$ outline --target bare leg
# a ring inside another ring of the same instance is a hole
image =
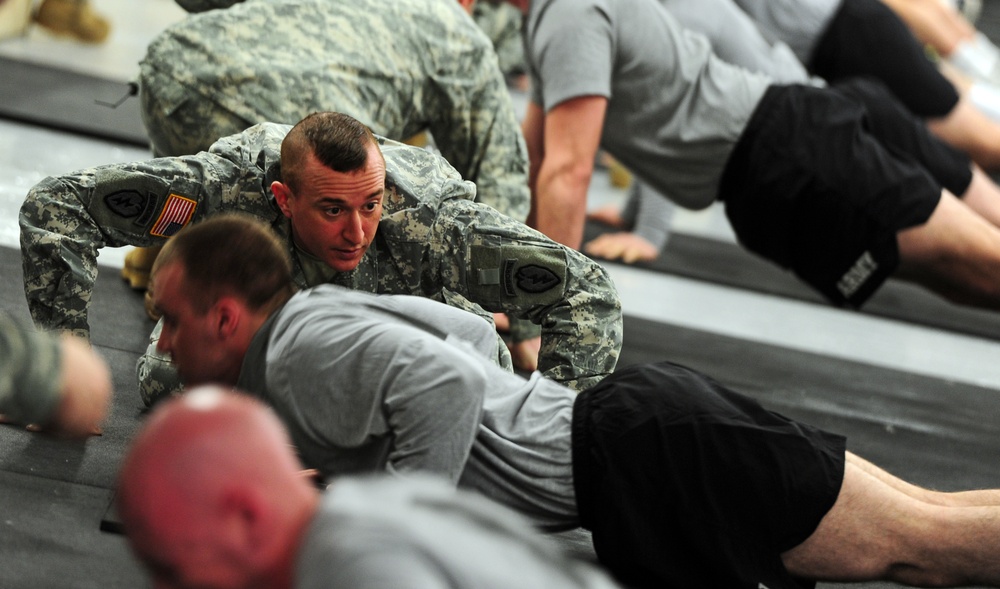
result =
[[[956,11],[937,0],[883,0],[909,27],[919,41],[932,47],[942,56],[949,57],[961,42],[973,39],[976,33],[976,29]]]
[[[942,492],[925,489],[904,481],[856,455],[848,453],[847,460],[878,479],[905,494],[922,501],[936,505],[956,507],[965,506],[1000,506],[1000,490],[995,489],[975,490],[956,492]]]
[[[916,586],[950,586],[974,584],[999,585],[1000,578],[1000,508],[994,505],[951,507],[925,501],[912,495],[925,493],[848,453],[842,489],[834,505],[807,540],[781,556],[791,574],[811,579],[837,581],[887,580]]]
[[[1000,122],[988,116],[973,104],[967,93],[962,92],[959,102],[946,117],[929,120],[927,124],[932,133],[947,143],[969,155],[978,165],[991,170],[1000,169]]]
[[[966,192],[961,197],[961,201],[976,213],[995,226],[1000,227],[1000,189],[989,176],[980,169],[974,168],[973,180]]]
[[[958,303],[1000,310],[1000,229],[993,223],[995,200],[986,197],[996,187],[977,171],[964,203],[944,190],[938,205],[926,223],[899,232],[897,236],[901,260],[898,277],[922,284],[946,298]],[[982,207],[984,213],[977,212],[976,207]]]

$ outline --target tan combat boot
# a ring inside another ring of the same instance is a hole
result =
[[[630,187],[632,182],[632,173],[616,159],[609,155],[607,158],[607,162],[610,182],[613,187],[621,189],[626,189]]]
[[[130,287],[136,290],[146,290],[149,282],[151,268],[162,246],[155,246],[146,248],[138,247],[130,251],[126,254],[123,267],[121,271],[121,277],[129,283]]]
[[[123,267],[121,271],[121,277],[129,283],[130,287],[136,290],[146,290],[144,297],[144,307],[148,317],[155,321],[159,319],[160,315],[154,306],[151,295],[148,289],[151,268],[162,246],[154,246],[146,248],[137,247],[126,254]]]
[[[34,16],[35,22],[55,34],[71,36],[80,41],[88,43],[101,43],[107,38],[110,28],[108,21],[103,17],[92,10],[89,0],[43,0]]]

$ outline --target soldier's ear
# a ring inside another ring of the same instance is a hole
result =
[[[275,201],[279,208],[285,216],[291,218],[291,213],[288,205],[288,201],[292,194],[288,186],[279,181],[274,181],[271,185],[271,191],[275,198]]]

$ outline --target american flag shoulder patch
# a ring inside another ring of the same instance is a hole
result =
[[[197,201],[172,193],[171,192],[157,219],[150,230],[150,235],[161,237],[170,237],[189,223],[197,206]]]

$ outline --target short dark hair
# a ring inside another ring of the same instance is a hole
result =
[[[275,309],[286,302],[296,290],[292,277],[292,265],[286,246],[266,224],[250,215],[224,212],[185,228],[167,241],[154,263],[153,274],[161,267],[173,262],[179,262],[183,268],[192,304],[198,312],[205,312],[223,296],[236,295],[253,311]]]
[[[281,159],[282,181],[294,191],[298,190],[299,172],[308,155],[312,154],[323,165],[332,170],[343,173],[360,170],[367,164],[370,146],[376,143],[376,139],[371,130],[359,121],[348,115],[336,112],[314,112],[303,119],[292,128],[283,140],[281,147]]]

